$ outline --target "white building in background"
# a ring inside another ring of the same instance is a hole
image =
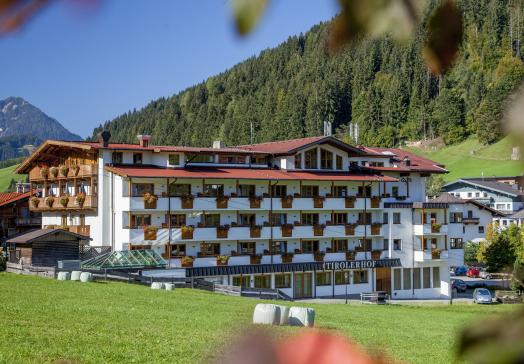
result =
[[[425,181],[433,173],[447,173],[443,166],[402,150],[350,146],[332,137],[315,137],[226,148],[219,142],[212,148],[150,145],[148,136],[139,136],[139,144],[109,143],[110,133],[103,132],[98,142],[47,141],[20,165],[18,173],[29,173],[31,187],[41,192],[31,202],[32,209],[43,213],[43,227],[60,227],[92,237],[92,245],[109,246],[114,250],[152,249],[165,257],[171,267],[184,269],[187,277],[202,277],[227,284],[278,289],[295,298],[336,296],[374,291],[387,291],[395,298],[440,298],[449,296],[450,230],[454,228],[449,220],[450,206],[447,202],[425,201]]]

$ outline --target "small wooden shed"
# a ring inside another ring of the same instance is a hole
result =
[[[59,260],[79,260],[80,250],[80,245],[89,243],[90,238],[86,236],[59,229],[38,229],[19,235],[7,240],[9,255],[9,261],[13,263],[44,267],[56,267]]]

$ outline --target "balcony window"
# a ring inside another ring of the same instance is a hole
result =
[[[335,285],[345,285],[350,284],[350,272],[348,271],[335,271]]]
[[[254,277],[254,287],[257,288],[271,288],[271,276],[269,275],[258,275]]]
[[[468,198],[471,198],[472,196],[472,192],[468,192],[467,195]]]
[[[123,164],[123,153],[121,152],[113,152],[112,155],[112,164]]]
[[[171,214],[170,217],[170,225],[173,227],[178,227],[185,226],[186,224],[186,215],[184,214]]]
[[[317,272],[315,277],[315,281],[317,286],[331,286],[332,276],[331,272]]]
[[[201,223],[206,227],[215,227],[220,225],[220,214],[203,214]]]
[[[174,258],[178,257],[182,257],[186,255],[186,244],[172,244],[171,247],[171,257]]]
[[[275,274],[275,288],[290,288],[291,286],[291,274],[289,273],[283,273],[281,274]]]
[[[334,239],[332,242],[332,251],[335,252],[346,252],[348,249],[348,241],[345,239]]]
[[[484,226],[478,226],[478,233],[480,234],[484,234],[485,232]]]
[[[254,255],[256,251],[255,244],[255,242],[239,242],[238,245],[238,252],[242,255]]]
[[[287,214],[283,213],[272,213],[271,216],[271,222],[273,226],[280,226],[286,224],[287,224]]]
[[[213,197],[217,197],[225,195],[224,194],[224,185],[220,184],[205,184],[204,187],[203,192],[205,196]]]
[[[336,169],[338,170],[342,170],[343,168],[343,160],[342,156],[336,155]]]
[[[367,212],[367,213],[360,212],[358,215],[358,224],[361,225],[370,225],[371,223],[372,217],[372,213]]]
[[[393,215],[393,224],[401,224],[401,213],[399,212],[394,212]]]
[[[272,188],[272,193],[273,197],[283,197],[287,196],[287,186],[285,185],[273,185]]]
[[[389,239],[383,239],[383,245],[382,250],[389,250]]]
[[[392,197],[397,198],[399,195],[399,187],[397,186],[392,186]]]
[[[366,270],[357,270],[353,272],[353,283],[356,284],[361,284],[368,283],[368,271]]]
[[[132,197],[140,197],[144,196],[144,194],[148,193],[153,194],[154,192],[154,184],[150,183],[133,183],[131,187],[131,193]]]
[[[333,169],[333,154],[332,152],[321,148],[320,150],[321,162],[321,169]]]
[[[233,285],[235,286],[246,287],[246,288],[250,287],[250,277],[249,275],[247,276],[234,276],[233,279]]]
[[[301,216],[301,223],[304,225],[318,225],[319,223],[319,214],[317,213],[302,213]]]
[[[463,218],[462,213],[458,212],[452,212],[454,213],[450,213],[450,223],[461,223]]]
[[[133,153],[133,164],[139,164],[139,165],[143,163],[143,154],[141,153]]]
[[[274,241],[273,244],[273,248],[271,253],[276,255],[281,254],[283,254],[287,252],[287,242],[285,241]]]
[[[463,249],[463,239],[461,238],[450,238],[450,248],[453,249]]]
[[[402,250],[402,239],[394,239],[393,242],[393,250],[399,251]]]
[[[307,185],[301,187],[301,193],[302,197],[311,197],[318,196],[319,194],[319,186]]]
[[[211,154],[190,154],[186,155],[186,163],[214,163],[214,156]]]
[[[252,164],[261,165],[267,165],[267,161],[266,157],[256,156],[252,156],[251,158],[251,162]]]
[[[216,256],[220,254],[220,244],[218,243],[202,243],[200,252],[202,256]]]
[[[237,194],[238,192],[239,197],[248,197],[255,196],[256,192],[255,191],[255,185],[251,185],[242,184],[238,185],[238,187]]]
[[[295,169],[302,169],[302,155],[303,154],[299,153],[295,155],[295,165],[294,163]]]
[[[137,228],[141,227],[150,226],[151,224],[151,215],[149,214],[135,214],[131,215],[130,227],[133,228]]]
[[[302,253],[313,253],[319,251],[319,241],[317,240],[314,240],[310,241],[301,241],[301,249]]]
[[[358,197],[362,197],[360,198],[367,197],[371,197],[371,186],[358,186]]]
[[[389,214],[387,213],[383,213],[383,224],[388,224],[389,222],[388,223],[389,219]]]
[[[254,214],[239,214],[239,219],[238,223],[241,225],[246,226],[252,226],[256,225],[256,215]]]
[[[175,197],[190,196],[191,194],[191,185],[189,184],[184,184],[170,183],[169,186],[169,194],[171,197]]]
[[[348,220],[348,216],[347,213],[333,213],[332,216],[332,223],[335,225],[342,225],[347,224]]]
[[[372,245],[372,239],[359,239],[359,243],[358,243],[360,248],[361,248],[365,251],[371,251]]]
[[[305,169],[316,169],[318,168],[317,159],[317,150],[315,147],[314,149],[306,151],[304,154]]]
[[[333,198],[334,197],[344,197],[348,196],[348,190],[347,186],[333,186],[332,191]]]
[[[219,155],[219,163],[222,164],[245,164],[246,162],[246,157],[242,155]]]
[[[168,164],[171,166],[176,166],[180,165],[180,155],[178,154],[170,154],[168,157]]]

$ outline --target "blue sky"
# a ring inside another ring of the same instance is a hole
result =
[[[0,39],[0,100],[10,96],[22,97],[59,121],[70,130],[84,137],[90,135],[95,126],[133,108],[139,108],[158,97],[171,95],[226,69],[266,48],[276,46],[289,36],[304,32],[318,22],[328,20],[336,14],[338,8],[335,0],[272,0],[256,31],[244,38],[239,38],[233,30],[229,0],[141,0],[100,0],[97,7],[80,7],[72,1],[60,0],[41,10],[21,31]]]

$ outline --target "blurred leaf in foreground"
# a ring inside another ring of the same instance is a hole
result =
[[[237,32],[241,35],[245,35],[251,31],[255,27],[259,21],[267,6],[268,0],[231,0],[235,22]]]

